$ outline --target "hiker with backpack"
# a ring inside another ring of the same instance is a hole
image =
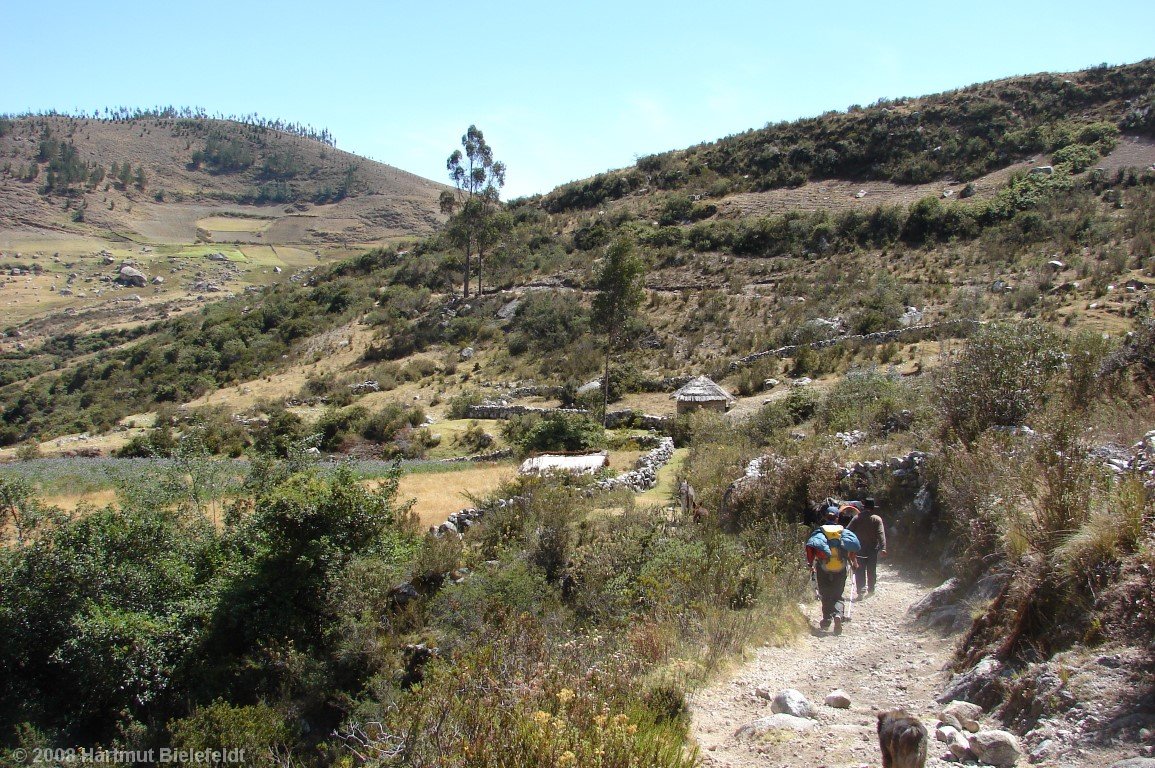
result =
[[[855,571],[855,580],[858,599],[874,592],[876,587],[878,559],[887,555],[887,546],[885,526],[881,518],[876,512],[876,502],[871,496],[862,501],[863,506],[846,525],[847,529],[855,534],[861,546],[857,559],[862,566]]]
[[[855,534],[838,524],[839,509],[832,506],[827,508],[824,523],[813,531],[807,541],[805,549],[807,562],[814,576],[822,607],[821,629],[826,630],[833,624],[833,634],[840,634],[845,616],[843,598],[849,568],[857,568],[857,554],[861,546]]]

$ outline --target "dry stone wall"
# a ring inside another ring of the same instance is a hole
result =
[[[791,345],[755,353],[732,361],[729,366],[731,371],[767,358],[776,358],[793,357],[801,348],[821,349],[849,341],[857,341],[870,344],[879,344],[897,340],[909,336],[939,330],[956,329],[979,326],[979,320],[961,319],[932,324],[915,325],[867,334],[853,335],[843,335],[805,344]]]

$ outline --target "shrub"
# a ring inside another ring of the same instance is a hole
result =
[[[554,412],[537,419],[510,419],[503,428],[503,434],[508,441],[516,445],[523,454],[552,451],[580,452],[601,448],[606,441],[603,427],[585,414],[561,413]]]
[[[829,389],[816,410],[816,428],[826,432],[846,431],[851,429],[882,430],[887,427],[890,420],[904,410],[916,410],[919,406],[919,394],[912,385],[905,383],[895,372],[883,373],[874,368],[851,370],[846,376]]]
[[[449,399],[449,416],[453,419],[462,419],[468,417],[469,408],[475,405],[480,405],[483,401],[483,396],[478,390],[466,390],[454,396]]]
[[[1034,322],[989,325],[982,328],[970,339],[961,355],[944,368],[936,383],[936,398],[942,419],[944,435],[951,435],[969,445],[984,431],[993,426],[1020,426],[1045,401],[1049,381],[1064,365],[1063,349],[1059,338],[1053,330]]]
[[[370,416],[367,408],[358,405],[341,409],[333,407],[326,410],[317,421],[315,429],[321,436],[320,448],[325,451],[337,451],[347,448],[351,437],[359,432]]]
[[[219,699],[210,705],[198,708],[190,716],[169,722],[173,748],[196,751],[209,750],[242,750],[245,764],[261,768],[279,766],[296,736],[283,714],[264,704],[236,706]]]

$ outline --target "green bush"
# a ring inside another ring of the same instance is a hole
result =
[[[481,404],[484,398],[480,392],[476,390],[466,390],[454,396],[449,399],[449,416],[453,419],[460,419],[467,418],[470,407]]]
[[[1070,173],[1075,174],[1083,172],[1099,159],[1099,152],[1093,147],[1080,144],[1072,144],[1058,150],[1053,154],[1052,161],[1055,166],[1062,166]]]
[[[603,427],[585,414],[575,413],[558,413],[554,412],[538,418],[508,420],[503,427],[503,436],[524,454],[554,451],[575,452],[589,451],[603,447],[605,443],[605,433]]]
[[[1053,330],[1036,322],[988,324],[971,337],[960,355],[943,368],[936,382],[935,392],[944,432],[968,444],[992,426],[1020,426],[1046,399],[1050,382],[1064,368],[1064,355],[1061,340]]]
[[[227,753],[233,750],[240,750],[246,765],[268,768],[281,765],[284,757],[295,742],[296,736],[286,717],[273,708],[263,704],[238,706],[219,700],[209,705],[200,707],[187,717],[171,721],[168,727],[172,737],[172,745],[175,749],[196,751],[217,750]]]

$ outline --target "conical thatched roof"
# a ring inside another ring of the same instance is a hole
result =
[[[718,401],[733,402],[735,399],[719,385],[705,375],[694,378],[674,393],[672,397],[681,402],[714,402]]]

